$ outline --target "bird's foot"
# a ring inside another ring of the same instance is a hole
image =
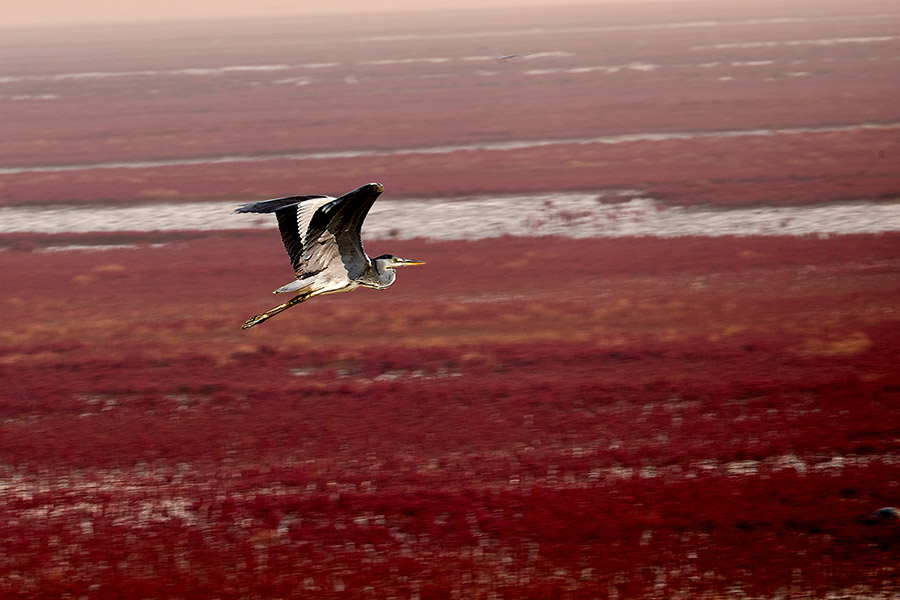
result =
[[[264,321],[273,316],[270,312],[267,312],[256,315],[247,321],[240,327],[243,329],[247,329]]]

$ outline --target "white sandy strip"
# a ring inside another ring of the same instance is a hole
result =
[[[635,62],[613,65],[586,65],[563,68],[559,67],[554,68],[534,69],[523,71],[527,75],[578,74],[600,73],[613,74],[628,71],[650,72],[665,68],[690,69],[708,69],[716,67],[754,67],[769,66],[777,64],[775,60],[749,60],[745,61],[738,61],[722,62],[718,61],[695,64],[683,64],[663,65],[651,63]],[[787,64],[800,64],[800,61],[792,61]],[[882,57],[872,57],[872,60],[878,60]]]
[[[158,69],[111,71],[94,71],[42,74],[8,75],[0,76],[0,84],[8,84],[24,82],[44,82],[87,81],[118,78],[176,76],[199,77],[254,73],[270,73],[297,70],[319,70],[342,66],[340,62],[316,62],[312,63],[286,64],[234,65],[215,67],[190,67],[178,69]],[[440,64],[456,62],[489,61],[497,60],[504,57],[488,55],[448,57],[421,57],[386,59],[374,59],[357,62],[356,66],[371,66],[421,64]],[[547,51],[523,54],[514,56],[525,60],[570,57],[571,53],[564,51]]]
[[[890,42],[900,40],[900,36],[877,36],[873,37],[829,38],[798,40],[770,41],[761,41],[730,43],[692,47],[692,50],[724,49],[745,48],[760,48],[784,46],[831,46],[841,44],[865,44]]]
[[[280,64],[250,65],[232,65],[220,67],[193,67],[169,70],[96,71],[47,74],[21,75],[0,76],[0,84],[24,82],[50,82],[105,79],[127,77],[182,76],[215,76],[238,73],[276,72],[289,70],[308,69],[320,69],[340,65],[331,63]]]
[[[818,133],[849,132],[867,130],[900,130],[899,122],[770,129],[632,133],[582,138],[574,138],[531,140],[518,140],[395,149],[368,149],[286,153],[262,155],[227,155],[221,156],[57,165],[48,165],[0,167],[0,175],[15,175],[25,173],[50,173],[80,171],[95,169],[139,169],[210,164],[255,163],[278,160],[317,160],[425,154],[445,154],[462,151],[507,151],[559,145],[619,144],[641,142],[658,142],[715,138],[761,137]]]
[[[881,22],[900,19],[900,12],[878,14],[799,17],[783,17],[736,20],[732,21],[712,20],[660,23],[562,28],[557,29],[540,27],[516,30],[488,30],[433,34],[404,34],[363,37],[357,40],[363,42],[388,42],[422,40],[470,38],[487,37],[504,37],[604,33],[681,29],[713,28],[734,26],[779,25],[849,21],[864,21]]]
[[[632,196],[633,192],[558,193],[497,197],[476,197],[447,200],[380,200],[373,208],[364,228],[365,237],[376,239],[405,239],[470,240],[504,236],[624,237],[629,236],[674,237],[678,236],[827,235],[900,231],[900,200],[891,202],[859,202],[802,207],[712,208],[665,207],[651,199]],[[0,233],[31,232],[56,234],[61,233],[246,229],[275,228],[276,222],[271,215],[233,215],[234,203],[173,203],[123,207],[0,207]]]
[[[580,66],[561,68],[532,69],[524,72],[527,75],[546,75],[563,73],[564,74],[579,74],[598,73],[613,74],[625,71],[631,71],[650,72],[661,68],[661,65],[649,63],[632,62],[632,63],[617,65],[602,65]]]

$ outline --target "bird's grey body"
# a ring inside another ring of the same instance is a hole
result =
[[[246,322],[242,328],[249,328],[300,302],[317,295],[351,291],[361,286],[383,289],[391,285],[397,277],[393,267],[423,263],[419,261],[384,255],[372,259],[362,249],[361,228],[366,215],[384,188],[381,184],[370,183],[338,198],[321,195],[293,196],[248,204],[237,209],[237,213],[275,213],[282,239],[295,273],[295,280],[277,289],[274,293],[294,293],[299,294],[288,302],[254,317]]]

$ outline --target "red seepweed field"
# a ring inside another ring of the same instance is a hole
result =
[[[271,235],[239,233],[119,251],[47,253],[15,249],[0,253],[5,276],[0,455],[3,476],[1,590],[8,597],[270,597],[571,598],[879,595],[894,591],[899,523],[869,518],[875,509],[896,503],[898,447],[898,235],[815,238],[705,238],[601,240],[503,239],[479,242],[375,242],[369,247],[427,260],[427,268],[404,270],[389,292],[365,291],[317,299],[246,332],[241,321],[273,301],[268,291],[286,275],[280,248]]]
[[[267,197],[297,193],[297,186],[333,194],[357,183],[381,181],[395,199],[631,187],[671,205],[804,205],[853,200],[892,200],[900,194],[897,83],[900,76],[895,6],[891,0],[765,1],[750,3],[680,2],[678,8],[620,4],[541,9],[239,22],[200,23],[43,32],[13,31],[0,40],[0,138],[0,206],[147,203]],[[650,138],[626,143],[584,143],[632,134]],[[497,58],[514,52],[522,57],[504,61]]]
[[[0,42],[0,311],[0,598],[293,598],[356,599],[897,598],[900,521],[872,516],[900,501],[900,233],[841,235],[586,239],[504,237],[467,242],[479,214],[445,224],[460,241],[366,239],[366,250],[425,260],[426,266],[402,270],[392,288],[316,298],[248,331],[243,320],[284,300],[269,293],[292,277],[276,231],[160,231],[141,221],[130,232],[45,234],[10,224],[80,207],[218,206],[298,193],[336,193],[379,180],[391,199],[483,197],[492,203],[538,192],[598,192],[598,203],[650,197],[659,211],[695,206],[726,221],[741,210],[894,206],[900,193],[897,11],[888,0],[767,2],[739,3],[683,2],[674,11],[643,3],[558,9],[290,21],[5,32]]]

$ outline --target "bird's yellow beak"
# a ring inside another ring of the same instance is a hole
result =
[[[422,261],[413,259],[399,258],[399,257],[394,259],[394,266],[410,266],[426,264]]]

